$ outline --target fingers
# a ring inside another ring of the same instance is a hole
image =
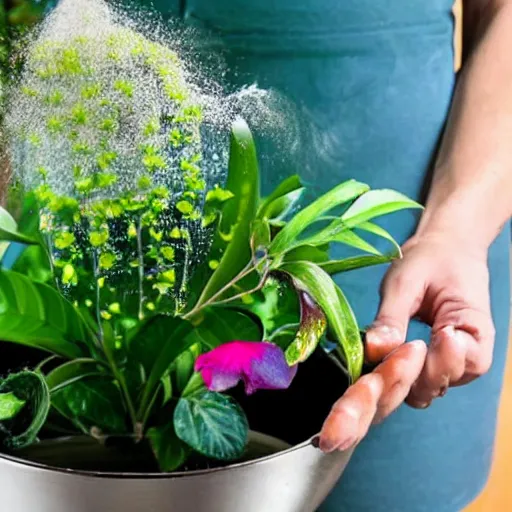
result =
[[[412,388],[407,400],[408,404],[414,407],[423,408],[429,405],[432,400],[445,394],[449,386],[456,386],[468,383],[487,372],[491,366],[494,341],[494,330],[490,313],[480,313],[477,309],[466,308],[455,312],[439,315],[434,326],[432,340],[422,373]],[[449,322],[453,323],[439,329],[439,325],[444,325]]]
[[[424,294],[421,283],[421,279],[404,278],[398,267],[392,267],[384,281],[381,292],[382,298],[377,318],[366,334],[365,356],[368,362],[373,363],[379,362],[399,345],[404,343],[410,318],[416,314]]]
[[[425,344],[421,340],[401,345],[391,354],[370,374],[366,375],[360,379],[336,402],[323,426],[320,438],[320,448],[324,451],[344,450],[353,446],[365,436],[372,422],[381,420],[395,410],[403,401],[408,394],[412,385],[419,375],[423,367],[427,349]]]
[[[406,402],[413,407],[420,408],[425,408],[436,398],[445,394],[451,383],[459,381],[464,375],[466,365],[467,339],[452,327],[446,327],[437,333],[432,339],[423,369],[418,379],[413,386]]]

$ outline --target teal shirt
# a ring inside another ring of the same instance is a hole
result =
[[[420,200],[428,186],[429,172],[450,106],[455,78],[454,73],[452,0],[180,0],[158,0],[158,5],[166,14],[183,18],[186,23],[205,28],[214,37],[201,39],[201,51],[223,51],[228,65],[227,81],[234,87],[255,83],[278,90],[290,100],[295,120],[290,138],[264,133],[258,135],[265,187],[269,187],[288,174],[298,172],[315,195],[352,176],[375,187],[392,187]],[[467,386],[450,390],[445,398],[436,401],[428,410],[418,411],[402,406],[386,423],[374,428],[361,444],[341,481],[320,512],[458,512],[478,493],[486,481],[493,449],[496,417],[507,344],[510,301],[508,249],[511,237],[508,226],[489,251],[492,308],[497,331],[494,366],[486,376]],[[379,303],[378,288],[386,268],[371,268],[344,275],[339,281],[352,303],[361,325],[372,322]],[[381,224],[402,242],[408,238],[418,223],[415,213],[402,213],[384,218]],[[413,321],[407,337],[428,339],[429,328]]]

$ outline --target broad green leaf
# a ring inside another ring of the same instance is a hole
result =
[[[367,185],[354,180],[350,180],[341,184],[325,194],[295,215],[276,236],[270,246],[270,254],[275,255],[283,253],[296,245],[297,237],[310,225],[327,212],[340,205],[353,200],[370,189]]]
[[[160,315],[153,318],[142,327],[130,342],[129,347],[130,357],[134,358],[142,364],[146,370],[147,378],[142,394],[139,410],[137,415],[139,420],[143,420],[151,407],[155,394],[158,390],[162,378],[167,375],[176,359],[191,346],[195,344],[195,340],[189,335],[193,328],[192,324],[182,319]]]
[[[259,195],[259,171],[255,144],[248,126],[243,120],[238,120],[232,126],[230,156],[227,182],[225,188],[235,196],[225,204],[218,229],[219,233],[213,243],[212,251],[213,259],[217,258],[216,252],[222,247],[226,247],[221,256],[219,264],[204,288],[196,305],[201,305],[223,288],[233,277],[237,275],[250,260],[251,256],[250,239],[252,223],[256,215]]]
[[[244,340],[253,341],[268,340],[270,336],[274,336],[275,331],[291,324],[298,324],[300,317],[300,306],[296,291],[290,284],[283,282],[271,277],[267,281],[260,294],[254,296],[254,302],[246,306],[248,310],[255,314],[259,318],[264,330],[263,334],[258,339],[244,338]]]
[[[383,189],[381,190],[372,190],[367,192],[357,199],[342,216],[341,220],[346,227],[350,228],[358,225],[375,217],[384,215],[404,209],[414,208],[421,209],[421,205],[402,194],[393,190]]]
[[[189,335],[190,339],[194,340],[194,344],[199,343],[208,350],[213,349],[222,344],[227,342],[239,340],[248,341],[261,341],[264,333],[258,318],[251,314],[237,309],[220,306],[204,311],[201,321]]]
[[[15,449],[25,447],[35,441],[47,418],[50,406],[50,393],[43,376],[39,373],[28,371],[24,371],[12,374],[0,382],[0,394],[12,394],[25,405],[13,418],[0,421],[0,437],[5,447]]]
[[[279,184],[270,195],[266,198],[258,209],[257,219],[283,219],[299,201],[305,189],[302,184],[298,175],[294,175],[289,177]]]
[[[56,291],[47,285],[33,282],[26,277],[11,271],[0,270],[0,340],[26,345],[48,351],[67,358],[80,357],[86,353],[85,345],[91,338],[81,316],[73,306]]]
[[[0,241],[16,242],[29,245],[38,243],[37,240],[29,236],[25,235],[18,230],[18,226],[16,222],[12,216],[4,208],[0,207]]]
[[[10,420],[14,418],[22,410],[27,401],[19,399],[12,391],[7,393],[0,393],[0,421]]]
[[[328,252],[328,246],[323,248],[320,246],[304,245],[300,245],[285,254],[283,261],[287,262],[292,261],[308,261],[316,263],[322,263],[327,262],[330,260]]]
[[[244,452],[248,436],[248,423],[242,408],[231,398],[223,394],[206,391],[202,393],[195,394],[179,400],[174,413],[174,425],[177,436],[190,447],[205,456],[216,459],[225,460],[231,460],[239,458]]]
[[[177,437],[172,419],[170,419],[169,424],[162,426],[152,427],[147,431],[146,436],[149,441],[160,468],[161,472],[169,472],[174,471],[180,467],[187,459],[189,448]]]
[[[366,231],[385,239],[389,241],[392,245],[394,249],[393,255],[396,257],[401,257],[402,255],[401,247],[393,237],[384,229],[376,224],[369,222],[364,222],[357,225],[357,229]]]
[[[56,392],[60,389],[88,377],[103,375],[105,375],[105,368],[101,365],[96,360],[88,358],[81,358],[66,362],[54,369],[46,375],[46,381],[49,388],[52,393]]]
[[[192,325],[186,321],[178,317],[172,317],[164,315],[157,315],[150,318],[138,327],[134,331],[129,333],[127,344],[130,358],[138,361],[144,368],[148,376],[161,358],[167,344],[174,344],[178,349],[182,346],[185,346],[171,360],[167,362],[168,366],[185,350],[190,346],[189,342],[183,343],[183,339],[187,337],[192,329]]]
[[[319,267],[329,274],[332,275],[357,269],[389,263],[398,258],[394,255],[363,255],[359,256],[350,257],[340,260],[333,260],[319,264]]]
[[[89,376],[57,389],[52,394],[52,404],[57,410],[85,433],[90,433],[91,429],[95,428],[105,435],[122,434],[127,433],[128,429],[123,401],[119,388],[109,376]]]
[[[24,248],[26,249],[21,253],[12,266],[12,270],[23,275],[27,276],[30,280],[42,283],[49,283],[53,277],[53,273],[50,265],[49,260],[44,248],[40,245],[35,245]]]
[[[287,348],[285,354],[287,362],[290,366],[303,362],[308,359],[318,345],[326,329],[327,322],[324,313],[312,299],[306,291],[299,291],[298,294],[300,299],[301,309],[301,315],[300,326],[297,332],[294,340]]]
[[[290,275],[298,289],[306,291],[315,301],[323,311],[328,321],[329,327],[336,337],[343,354],[351,380],[356,381],[361,374],[364,357],[362,340],[356,319],[348,302],[339,288],[328,274],[318,266],[313,263],[305,262],[291,262],[281,265],[280,270]]]
[[[201,353],[202,349],[201,345],[197,343],[181,354],[175,361],[172,366],[171,377],[172,375],[172,386],[176,391],[179,396],[188,385],[194,373],[194,368],[196,359]]]

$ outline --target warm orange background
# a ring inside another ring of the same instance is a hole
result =
[[[511,481],[512,471],[512,368],[510,364],[512,357],[512,350],[510,350],[507,365],[507,371],[501,403],[497,442],[495,449],[495,458],[490,479],[486,488],[480,497],[462,512],[507,512],[512,511],[512,485]],[[462,13],[461,0],[455,0],[454,12],[458,22],[455,36],[456,58],[456,68],[460,65],[461,27],[460,21]]]

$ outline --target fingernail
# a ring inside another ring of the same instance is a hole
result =
[[[432,402],[430,401],[426,401],[428,402],[423,402],[415,403],[414,406],[419,409],[424,409],[428,408],[431,404]]]
[[[336,449],[337,443],[332,440],[333,439],[320,437],[319,444],[319,449],[328,454]]]
[[[366,334],[366,341],[376,345],[380,344],[384,344],[395,341],[399,341],[401,338],[401,334],[400,330],[394,327],[390,327],[386,325],[377,325],[369,329]]]

